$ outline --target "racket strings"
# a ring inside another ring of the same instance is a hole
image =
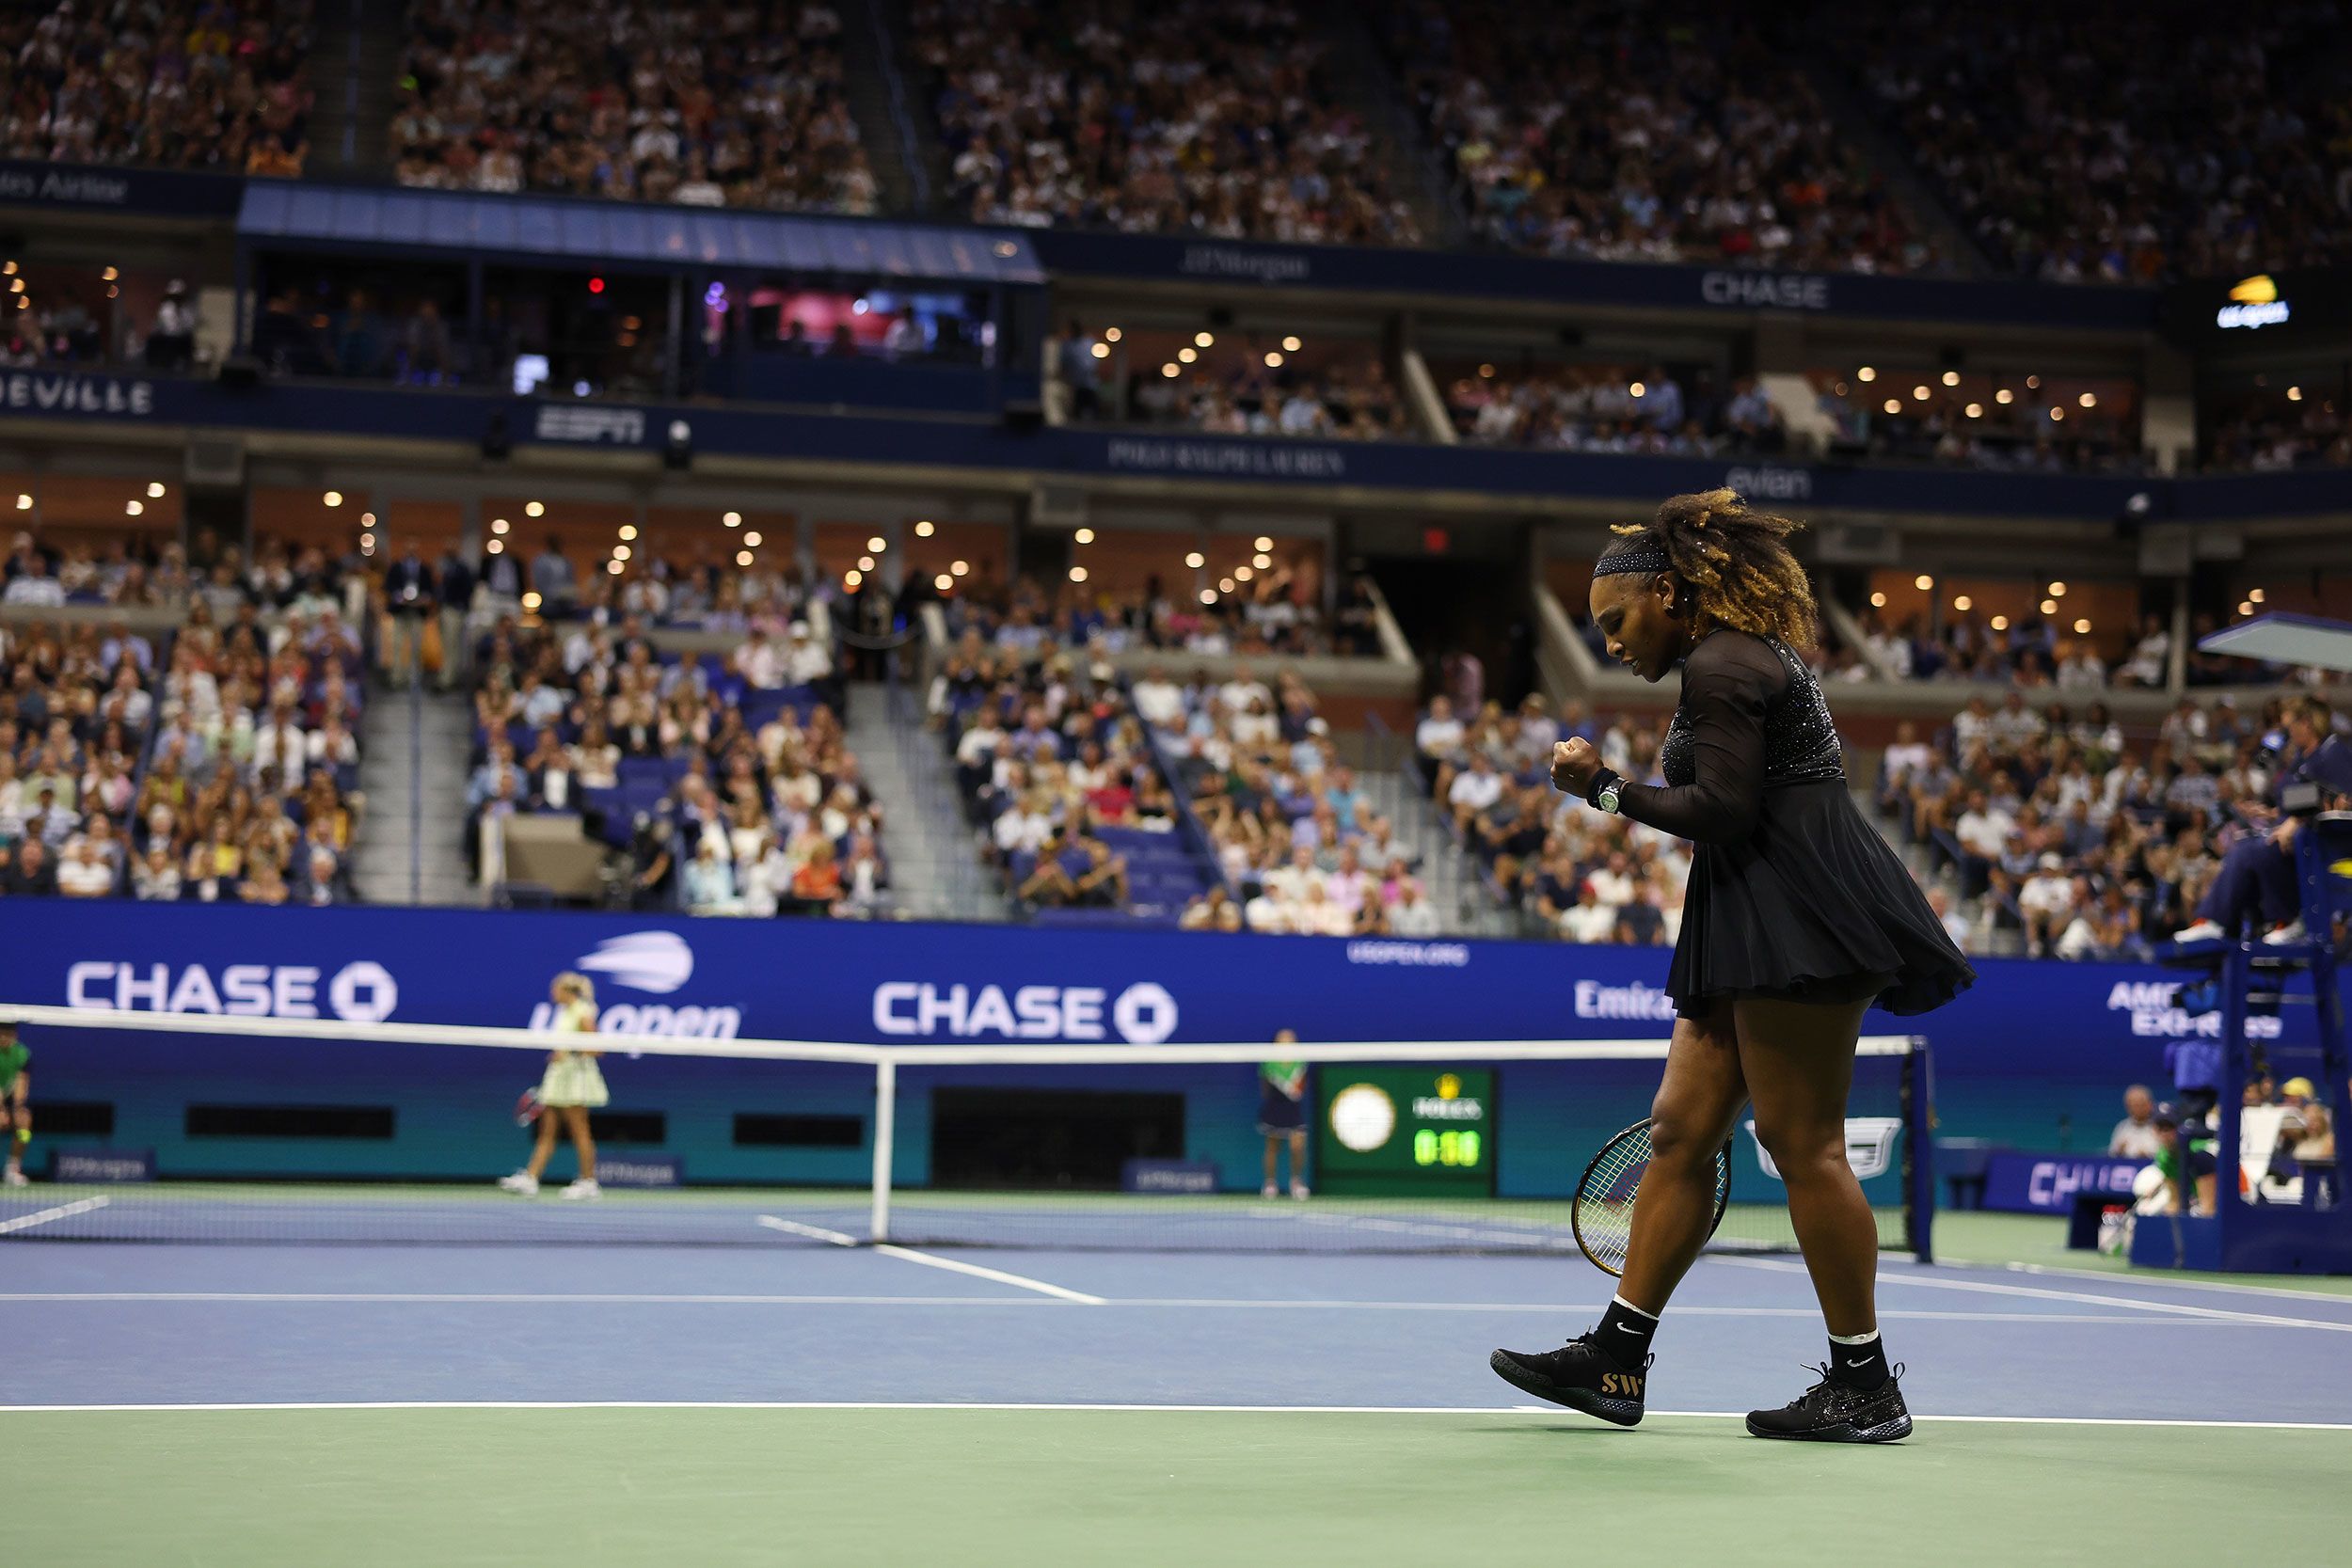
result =
[[[1613,1275],[1621,1275],[1629,1253],[1635,1201],[1652,1153],[1647,1121],[1621,1132],[1595,1159],[1579,1184],[1572,1210],[1572,1227],[1581,1248],[1594,1263]],[[1718,1152],[1714,1164],[1714,1219],[1719,1225],[1728,1196],[1730,1171],[1727,1148]]]

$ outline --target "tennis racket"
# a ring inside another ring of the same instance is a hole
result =
[[[1649,1119],[1645,1118],[1614,1135],[1587,1166],[1575,1192],[1571,1212],[1572,1231],[1581,1251],[1597,1267],[1614,1277],[1621,1277],[1627,1254],[1636,1193],[1650,1158]],[[1714,1203],[1708,1236],[1720,1226],[1727,1204],[1730,1187],[1730,1143],[1728,1139],[1714,1159]]]
[[[533,1087],[523,1092],[516,1102],[515,1113],[516,1121],[518,1127],[529,1128],[535,1124],[544,1111],[537,1089]]]

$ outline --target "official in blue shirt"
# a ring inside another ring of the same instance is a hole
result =
[[[2232,847],[2196,911],[2197,922],[2174,936],[2179,943],[2235,939],[2250,917],[2272,929],[2265,940],[2277,944],[2303,938],[2294,864],[2294,844],[2300,826],[2296,818],[2282,815],[2284,792],[2291,784],[2314,784],[2329,794],[2352,795],[2352,747],[2332,734],[2332,712],[2323,698],[2300,694],[2288,701],[2284,721],[2289,748],[2273,778],[2267,805],[2240,807],[2249,827],[2256,829]]]

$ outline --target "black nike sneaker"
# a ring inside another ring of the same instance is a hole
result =
[[[1624,1427],[1637,1425],[1643,1418],[1646,1373],[1655,1357],[1645,1355],[1639,1365],[1629,1369],[1600,1349],[1591,1331],[1553,1352],[1518,1352],[1498,1349],[1491,1354],[1490,1367],[1508,1383],[1532,1395]]]
[[[1897,1385],[1903,1369],[1899,1364],[1880,1387],[1863,1390],[1834,1379],[1826,1366],[1815,1367],[1823,1378],[1787,1407],[1751,1412],[1745,1419],[1748,1433],[1758,1437],[1841,1443],[1883,1443],[1899,1441],[1912,1434],[1913,1423]]]

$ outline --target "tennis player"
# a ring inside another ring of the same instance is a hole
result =
[[[32,1136],[32,1121],[28,1103],[30,1049],[20,1041],[14,1022],[0,1022],[0,1133],[6,1136],[5,1174],[0,1179],[7,1186],[23,1186],[29,1183],[22,1169],[24,1157]]]
[[[1575,738],[1554,747],[1552,781],[1592,806],[1694,841],[1684,917],[1666,984],[1679,1012],[1652,1114],[1650,1164],[1637,1190],[1621,1287],[1597,1326],[1555,1352],[1494,1352],[1493,1370],[1524,1391],[1628,1427],[1642,1419],[1652,1338],[1671,1294],[1702,1248],[1712,1221],[1715,1158],[1743,1103],[1752,1102],[1757,1136],[1785,1180],[1788,1205],[1831,1339],[1820,1380],[1786,1408],[1751,1412],[1746,1426],[1754,1435],[1851,1443],[1899,1440],[1913,1429],[1874,1313],[1877,1225],[1845,1155],[1845,1114],[1860,1022],[1870,1006],[1912,1015],[1940,1006],[1976,978],[1904,867],[1851,800],[1831,713],[1799,649],[1813,642],[1817,610],[1808,579],[1785,542],[1795,522],[1752,510],[1731,490],[1672,498],[1651,524],[1621,527],[1595,567],[1589,608],[1612,655],[1651,683],[1681,668],[1680,700],[1659,754],[1664,785],[1632,784],[1605,767],[1590,741]]]
[[[559,1124],[568,1134],[578,1155],[579,1175],[561,1194],[567,1200],[591,1200],[601,1196],[587,1113],[608,1103],[609,1094],[596,1061],[602,1053],[574,1047],[551,1051],[536,1096],[541,1106],[534,1148],[525,1168],[500,1180],[501,1188],[526,1196],[537,1194],[541,1176],[554,1148]],[[552,1027],[559,1034],[594,1034],[597,1016],[592,981],[580,974],[568,972],[557,976],[550,989],[555,1010]]]
[[[1279,1060],[1263,1063],[1260,1070],[1261,1102],[1256,1128],[1264,1140],[1263,1198],[1278,1197],[1278,1160],[1280,1147],[1286,1142],[1290,1150],[1291,1197],[1304,1201],[1311,1194],[1305,1180],[1307,1065],[1301,1061]],[[1274,1042],[1278,1046],[1296,1044],[1298,1036],[1291,1029],[1279,1030]]]

